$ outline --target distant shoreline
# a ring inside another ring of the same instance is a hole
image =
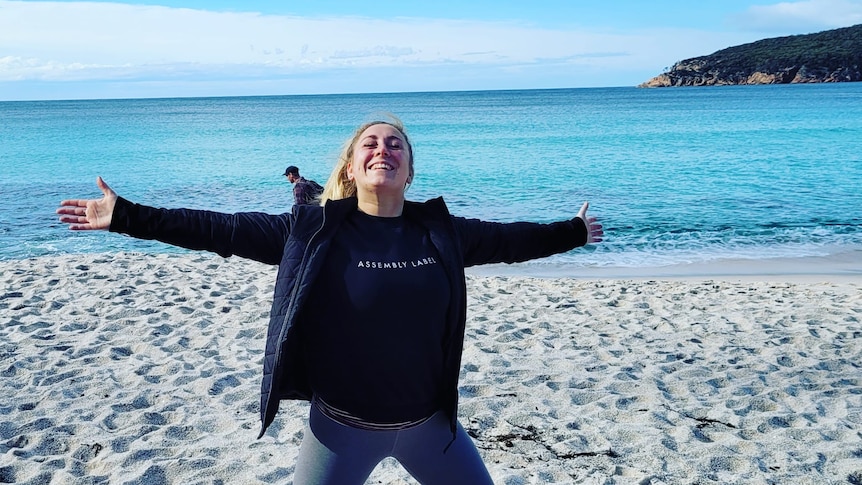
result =
[[[550,279],[635,280],[700,281],[710,280],[725,281],[757,281],[811,283],[816,282],[855,283],[862,284],[862,248],[828,256],[760,259],[734,259],[662,266],[624,267],[586,267],[563,263],[544,263],[539,262],[507,264],[491,264],[466,268],[466,274],[478,277],[521,277]],[[210,259],[237,262],[244,260],[239,257],[223,258],[213,253],[204,252],[182,253],[147,253],[117,251],[113,252],[33,256],[29,258],[0,260],[0,267],[17,267],[24,261],[31,263],[42,261],[48,266],[64,261],[78,260],[85,265],[91,262],[117,259],[156,263],[169,259],[181,261],[198,261]],[[270,267],[261,263],[245,260],[251,264]]]
[[[488,265],[468,268],[466,273],[478,276],[519,276],[545,278],[610,279],[626,279],[643,280],[647,279],[692,281],[701,280],[744,281],[817,282],[819,281],[862,283],[862,249],[821,257],[779,258],[753,260],[745,259],[735,259],[704,263],[694,263],[652,267],[577,267],[569,265],[505,264]]]

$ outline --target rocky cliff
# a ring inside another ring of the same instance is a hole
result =
[[[710,55],[688,59],[676,63],[670,70],[642,83],[639,87],[701,86],[719,85],[848,82],[862,81],[862,24],[856,26],[810,34],[772,38],[721,50]]]

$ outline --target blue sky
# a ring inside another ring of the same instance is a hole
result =
[[[271,1],[190,0],[138,2],[0,1],[0,100],[259,95],[632,86],[659,74],[679,60],[709,54],[719,49],[771,37],[810,33],[862,23],[862,0],[741,1],[696,2],[689,0],[617,1],[541,0],[379,1],[331,0]]]

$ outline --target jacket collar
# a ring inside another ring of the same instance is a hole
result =
[[[430,218],[438,220],[443,220],[449,216],[449,211],[442,197],[438,197],[424,202],[418,202],[406,200],[404,206],[403,215],[412,219],[420,219]],[[340,219],[358,208],[358,199],[355,197],[347,197],[347,198],[335,200],[328,200],[325,205],[324,210],[327,219],[333,217]]]

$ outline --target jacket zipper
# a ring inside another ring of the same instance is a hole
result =
[[[289,301],[289,305],[286,311],[284,319],[282,323],[278,341],[275,351],[275,360],[273,368],[273,377],[270,381],[266,406],[263,415],[265,420],[270,405],[272,393],[275,382],[275,374],[280,365],[281,355],[281,350],[287,330],[287,323],[295,304],[301,281],[304,277],[305,273],[305,268],[308,262],[308,254],[313,242],[317,236],[322,230],[326,222],[326,212],[324,209],[323,214],[323,220],[320,226],[310,238],[303,253],[303,258],[300,264],[297,277]]]

